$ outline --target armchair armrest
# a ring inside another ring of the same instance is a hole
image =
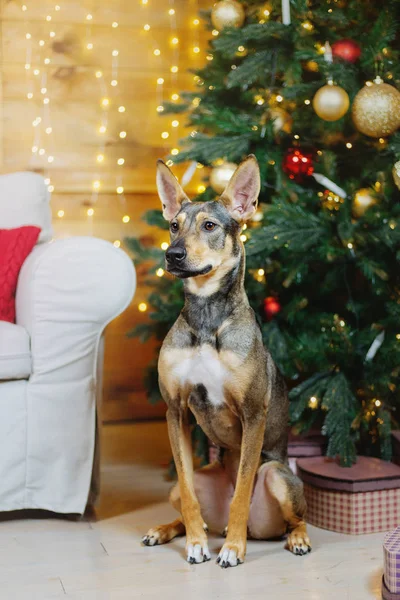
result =
[[[104,240],[87,237],[77,237],[57,241],[36,247],[24,264],[19,277],[16,300],[17,323],[25,327],[30,333],[33,364],[33,376],[57,371],[60,377],[66,376],[72,365],[76,368],[75,375],[89,372],[95,377],[96,364],[92,356],[93,345],[97,345],[103,328],[127,307],[133,296],[136,284],[136,277],[132,262],[125,253]]]

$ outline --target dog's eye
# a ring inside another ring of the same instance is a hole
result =
[[[171,232],[176,233],[178,231],[179,227],[178,223],[177,222],[173,222],[170,224],[170,228]]]
[[[206,223],[205,221],[204,228],[208,231],[212,231],[214,230],[216,226],[215,223],[207,221]]]

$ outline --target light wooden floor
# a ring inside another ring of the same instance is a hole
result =
[[[310,527],[314,550],[307,557],[297,557],[284,550],[282,542],[249,542],[246,563],[238,567],[222,570],[212,561],[199,565],[188,565],[183,558],[184,540],[178,539],[167,545],[150,548],[140,546],[140,538],[149,527],[175,517],[175,511],[165,502],[170,484],[164,481],[162,463],[167,463],[170,453],[164,423],[107,426],[104,431],[103,476],[103,493],[96,522],[75,522],[56,519],[0,520],[0,600],[126,600],[134,598],[154,599],[213,600],[219,599],[240,600],[257,598],[265,600],[363,600],[380,597],[380,583],[382,572],[382,534],[353,537],[340,535]],[[222,539],[210,536],[210,548],[215,558]]]

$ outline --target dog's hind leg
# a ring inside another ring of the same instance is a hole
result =
[[[288,530],[287,546],[290,551],[297,555],[304,555],[311,551],[311,544],[307,533],[305,520],[306,506],[303,489],[303,485],[299,478],[293,474],[288,466],[277,461],[274,461],[268,464],[267,484],[270,492],[276,499],[279,503],[281,508],[283,517],[287,524]]]

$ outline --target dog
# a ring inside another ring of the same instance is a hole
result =
[[[177,536],[186,534],[186,553],[188,563],[201,563],[211,558],[207,540],[207,527],[227,537],[216,561],[223,567],[232,567],[244,562],[247,538],[268,539],[287,536],[287,548],[298,556],[312,551],[304,520],[306,507],[302,483],[290,470],[287,460],[288,425],[288,397],[284,381],[263,343],[261,331],[244,290],[245,252],[240,237],[243,225],[256,211],[260,186],[260,174],[256,158],[251,154],[237,168],[219,200],[202,203],[191,202],[168,167],[160,160],[157,166],[157,186],[162,205],[164,218],[170,222],[170,245],[166,251],[166,270],[184,281],[185,303],[180,315],[164,340],[160,353],[158,366],[160,391],[167,405],[168,431],[179,481],[171,492],[170,501],[182,516],[171,523],[150,529],[142,539],[143,544],[149,546],[165,543]],[[190,410],[204,432],[220,449],[219,460],[194,473],[189,420]]]

